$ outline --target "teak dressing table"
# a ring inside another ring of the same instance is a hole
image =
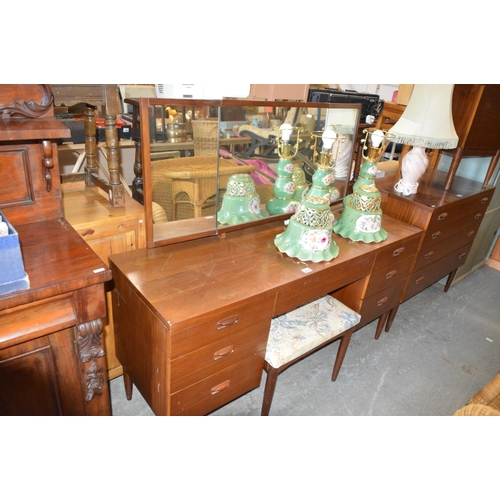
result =
[[[330,262],[304,263],[280,253],[274,245],[274,237],[285,229],[282,221],[274,221],[216,236],[154,248],[147,248],[109,256],[109,260],[114,279],[113,302],[116,354],[123,367],[127,398],[131,398],[134,383],[156,415],[202,415],[207,414],[260,385],[265,351],[271,319],[328,293],[340,293],[345,304],[362,313],[364,324],[378,318],[385,318],[390,309],[398,305],[407,273],[412,262],[422,234],[422,230],[385,216],[384,223],[389,235],[386,241],[376,244],[356,243],[333,235],[340,249],[339,257]],[[377,298],[369,291],[371,278],[378,275],[381,270],[385,285],[377,277]]]

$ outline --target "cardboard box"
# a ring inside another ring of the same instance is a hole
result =
[[[8,234],[0,237],[0,295],[16,291],[28,289],[30,285],[29,278],[25,271],[21,251],[18,234],[10,223],[0,211],[1,220],[7,224],[8,230]]]

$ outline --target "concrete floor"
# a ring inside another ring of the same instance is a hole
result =
[[[451,287],[448,293],[443,293],[443,284],[437,283],[401,305],[390,332],[382,334],[379,340],[374,340],[375,322],[354,333],[340,373],[336,382],[331,382],[331,373],[339,342],[335,342],[291,367],[279,376],[270,415],[287,416],[448,416],[467,403],[468,399],[494,377],[500,370],[500,272],[485,265]],[[133,399],[128,402],[124,395],[122,376],[110,381],[113,416],[152,416],[151,410],[135,387]],[[264,372],[260,387],[215,411],[212,416],[259,416],[266,377]]]

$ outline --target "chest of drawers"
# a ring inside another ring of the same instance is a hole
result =
[[[394,178],[383,179],[377,184],[383,195],[382,209],[384,213],[421,228],[424,232],[416,256],[406,283],[401,301],[406,301],[434,283],[448,276],[444,291],[448,290],[458,269],[465,261],[473,243],[484,215],[494,193],[494,187],[483,187],[480,183],[467,179],[456,177],[452,188],[448,191],[444,189],[446,173],[429,169],[421,179],[418,193],[407,197],[400,196],[393,191]],[[390,323],[394,318],[395,312],[391,316]],[[386,330],[391,326],[389,322]]]

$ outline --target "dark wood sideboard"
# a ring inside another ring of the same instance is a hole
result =
[[[52,95],[48,85],[0,85],[0,170],[5,181],[0,186],[0,210],[18,233],[24,268],[29,278],[29,287],[0,294],[0,415],[111,415],[105,360],[101,339],[106,308],[104,284],[112,278],[110,270],[63,217],[56,140],[69,137],[70,131],[53,116]]]

